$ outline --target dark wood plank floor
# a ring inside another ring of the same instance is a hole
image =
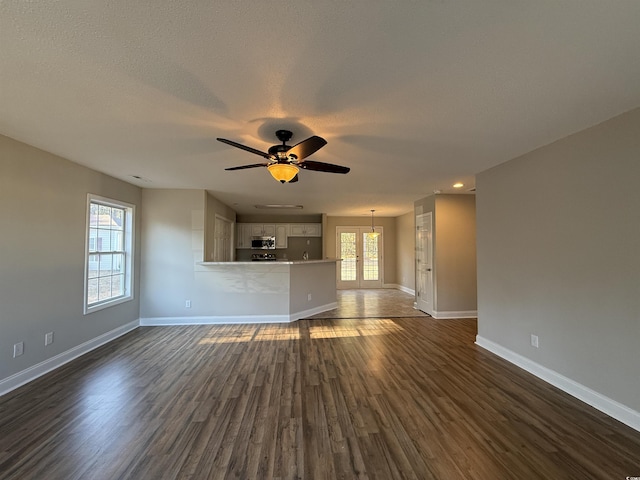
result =
[[[5,396],[0,398],[0,479],[287,479],[291,478],[314,479],[619,479],[640,474],[640,434],[474,345],[476,321],[423,318],[315,319],[288,325],[154,327],[140,328]]]

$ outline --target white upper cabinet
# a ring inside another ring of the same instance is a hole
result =
[[[289,236],[294,237],[321,237],[321,224],[290,224],[290,231]]]
[[[249,224],[251,227],[251,236],[276,236],[276,228],[275,224]]]
[[[277,249],[284,249],[288,248],[288,237],[321,237],[321,224],[264,224],[242,223],[237,223],[237,235],[236,248],[251,248],[251,237],[271,236],[275,236]]]

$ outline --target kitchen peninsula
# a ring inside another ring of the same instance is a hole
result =
[[[256,262],[248,261],[220,262],[197,262],[194,270],[195,282],[198,286],[198,298],[189,303],[191,311],[189,316],[175,318],[170,317],[141,319],[142,325],[203,324],[228,323],[277,323],[290,322],[332,309],[337,307],[336,296],[336,259],[316,260]]]

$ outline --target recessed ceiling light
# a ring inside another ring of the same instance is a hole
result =
[[[453,188],[461,188],[465,185],[464,184],[459,182],[454,184],[453,183]]]
[[[255,205],[255,208],[260,209],[302,209],[303,205],[281,204],[265,204],[263,205]]]

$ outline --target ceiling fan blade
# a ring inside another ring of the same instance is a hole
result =
[[[227,168],[224,169],[228,171],[229,171],[245,169],[261,167],[265,167],[269,165],[269,163],[260,163],[258,164],[252,164]]]
[[[272,156],[265,152],[260,151],[256,149],[225,139],[221,138],[217,138],[217,140],[223,143],[236,147],[254,154],[259,155],[267,159],[272,159]]]
[[[342,166],[327,163],[312,161],[304,161],[295,165],[302,169],[324,172],[345,174],[349,172],[351,168]]]
[[[312,136],[295,145],[288,150],[287,153],[288,156],[295,156],[298,161],[302,160],[307,157],[314,153],[328,143],[322,138],[318,136]]]
[[[299,181],[299,178],[297,173],[289,182],[286,183],[294,183]]]

